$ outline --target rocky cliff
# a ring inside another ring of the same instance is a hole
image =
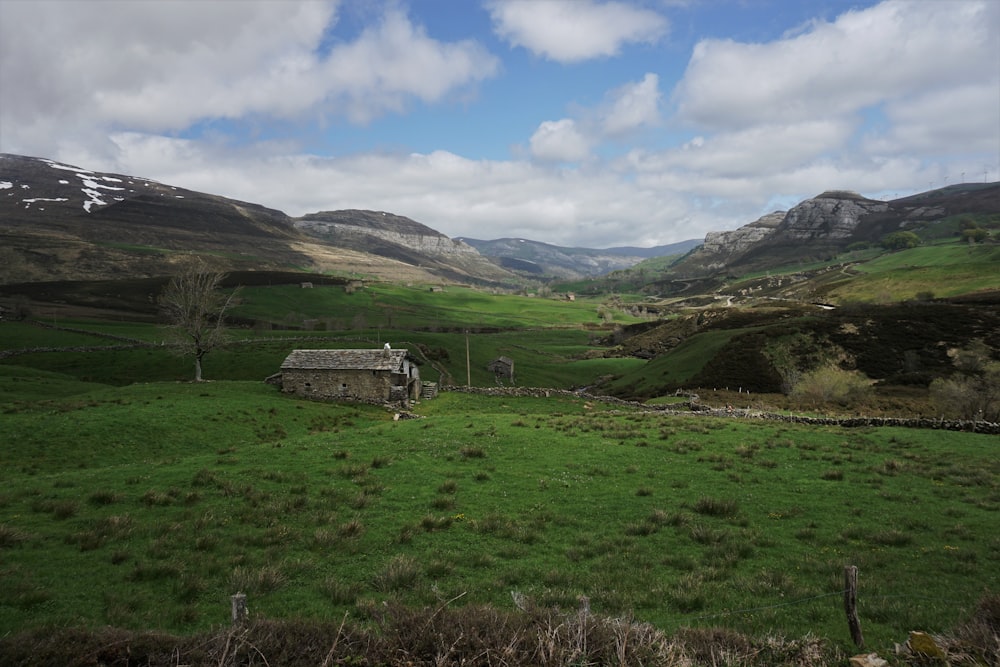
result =
[[[944,215],[947,207],[923,202],[885,202],[869,199],[853,192],[836,190],[824,192],[816,197],[803,201],[786,212],[776,211],[735,230],[708,233],[702,246],[676,267],[679,272],[688,274],[711,273],[736,267],[743,271],[768,268],[793,261],[807,261],[837,252],[855,241],[877,241],[880,236],[907,226],[932,221]]]
[[[313,236],[331,241],[353,242],[373,238],[432,255],[464,256],[477,259],[480,255],[477,250],[460,240],[454,240],[422,224],[405,217],[379,211],[350,210],[320,212],[297,218],[294,223],[297,228]]]
[[[773,235],[787,216],[785,211],[775,211],[760,218],[756,221],[732,231],[716,232],[711,232],[706,235],[704,242],[698,253],[707,257],[705,264],[710,268],[720,268],[727,263],[740,256],[755,245]]]
[[[381,211],[349,210],[327,211],[311,214],[295,219],[294,226],[300,231],[323,242],[342,248],[358,250],[406,263],[436,268],[445,277],[461,279],[459,274],[489,281],[501,281],[513,279],[513,275],[481,255],[476,249],[460,240],[450,238],[425,225],[408,218]]]
[[[801,203],[789,210],[777,228],[776,233],[789,241],[830,240],[837,241],[850,238],[858,227],[864,217],[877,213],[883,213],[889,210],[889,205],[884,202],[867,199],[853,192],[839,191],[829,191]]]

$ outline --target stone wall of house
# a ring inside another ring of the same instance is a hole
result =
[[[387,371],[359,370],[321,370],[283,369],[282,374],[282,391],[309,398],[329,400],[352,400],[366,402],[382,402],[390,400],[390,390],[392,386],[391,373]]]

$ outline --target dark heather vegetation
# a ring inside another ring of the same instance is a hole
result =
[[[920,243],[891,253],[872,240],[821,261],[763,273],[678,279],[664,261],[585,284],[526,288],[517,294],[464,287],[352,282],[343,277],[273,272],[230,273],[220,292],[238,296],[227,311],[230,337],[203,359],[208,382],[191,383],[191,358],[171,355],[156,303],[169,279],[0,286],[0,664],[21,665],[585,665],[830,665],[873,651],[893,665],[991,665],[1000,662],[1000,465],[995,434],[910,428],[796,424],[752,418],[760,414],[917,417],[979,420],[996,419],[1000,325],[994,217],[972,213],[913,231]],[[293,348],[382,347],[410,349],[424,379],[441,385],[440,396],[405,407],[301,401],[263,383]],[[854,646],[843,607],[845,567],[860,568],[858,610],[866,647]],[[463,392],[462,386],[496,387],[488,363],[501,355],[516,360],[517,384],[538,391]],[[249,617],[232,625],[229,606],[234,593],[247,595]],[[906,641],[913,630],[929,633],[940,659]]]

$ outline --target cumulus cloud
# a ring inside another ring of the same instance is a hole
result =
[[[315,211],[352,208],[387,210],[413,218],[452,237],[496,238],[502,236],[531,238],[568,246],[602,247],[621,244],[621,226],[628,225],[630,242],[653,245],[691,237],[691,219],[678,214],[684,207],[682,197],[674,192],[642,187],[600,171],[553,169],[526,161],[476,160],[445,151],[408,154],[363,154],[340,157],[324,157],[264,151],[218,154],[201,142],[135,133],[115,135],[120,160],[113,169],[200,191],[225,192],[227,196],[265,204],[296,216]],[[719,225],[719,220],[703,223],[707,230]]]
[[[530,147],[532,155],[536,158],[544,161],[563,162],[574,162],[587,159],[590,148],[588,142],[578,129],[574,119],[563,119],[558,121],[546,121],[542,123],[530,139]]]
[[[701,41],[695,48],[684,76],[673,95],[682,119],[699,126],[721,129],[744,127],[763,122],[794,121],[859,110],[882,101],[933,90],[943,92],[954,86],[986,79],[996,82],[996,25],[1000,24],[1000,4],[992,2],[908,2],[904,0],[891,0],[867,9],[847,12],[831,23],[813,23],[807,32],[765,44],[750,44],[716,39]]]
[[[657,74],[647,73],[642,80],[636,83],[630,82],[606,93],[601,104],[596,107],[577,109],[579,118],[566,118],[556,121],[543,121],[530,139],[531,155],[538,160],[554,162],[580,162],[589,158],[593,147],[609,139],[620,139],[633,132],[660,124],[660,94]]]
[[[634,152],[631,158],[636,169],[646,172],[667,169],[681,169],[699,174],[704,177],[744,175],[786,171],[797,168],[833,151],[838,151],[854,130],[854,124],[843,120],[825,119],[791,124],[767,124],[729,133],[721,133],[708,138],[699,136],[677,148],[648,155],[640,151]]]
[[[659,52],[635,62],[596,63],[606,92],[592,88],[582,61],[625,52],[624,45],[661,39],[668,29],[663,16],[637,6],[596,0],[492,2],[486,5],[495,31],[507,41],[570,67],[534,61],[517,75],[562,76],[567,79],[517,82],[518,93],[552,86],[580,99],[548,98],[533,112],[536,95],[493,97],[491,109],[515,109],[508,117],[453,116],[469,123],[455,135],[494,134],[515,147],[513,159],[475,159],[474,143],[413,147],[408,138],[428,125],[391,125],[385,145],[405,147],[393,152],[361,146],[360,153],[326,157],[302,153],[299,131],[318,138],[317,118],[339,124],[403,119],[409,111],[439,104],[478,86],[510,92],[498,59],[475,40],[436,40],[394,0],[366,10],[357,33],[344,37],[337,2],[110,2],[103,0],[0,3],[0,150],[43,156],[98,170],[120,172],[263,204],[295,215],[342,208],[383,209],[414,218],[450,236],[518,236],[564,245],[595,247],[668,243],[746,224],[762,214],[833,188],[902,195],[966,170],[981,179],[985,164],[995,176],[1000,148],[1000,3],[984,0],[913,2],[890,0],[825,21],[814,21],[765,44],[708,39],[695,46],[682,78],[674,84]],[[261,136],[229,134],[236,127],[260,126]],[[270,130],[275,119],[286,121],[281,131]]]
[[[317,78],[331,100],[331,108],[336,111],[339,101],[346,101],[348,114],[355,120],[363,122],[387,110],[400,111],[408,98],[416,98],[426,102],[436,102],[458,87],[493,76],[499,70],[499,61],[478,44],[469,40],[445,44],[429,38],[424,30],[414,25],[400,11],[389,11],[378,27],[365,30],[356,42],[334,49],[327,61],[318,64]]]
[[[592,0],[498,0],[489,4],[495,32],[512,45],[523,47],[536,54],[563,63],[574,63],[618,54],[623,45],[630,43],[654,43],[668,32],[669,25],[667,19],[658,13],[621,2],[596,2]]]
[[[885,154],[918,153],[938,157],[980,151],[987,147],[1000,145],[1000,80],[955,86],[945,94],[937,90],[892,101],[886,105],[884,113],[891,126],[886,135],[872,137],[866,146],[867,151]],[[1000,63],[1000,45],[996,56]]]
[[[402,111],[410,99],[436,103],[453,91],[497,74],[499,61],[473,40],[445,43],[434,40],[398,9],[388,9],[380,21],[364,30],[354,41],[336,43],[326,52],[319,48],[325,31],[336,23],[335,2],[123,2],[92,0],[88,2],[3,3],[0,46],[0,90],[18,90],[18,95],[5,95],[0,114],[8,143],[19,144],[20,134],[37,141],[47,133],[57,136],[62,123],[87,122],[97,133],[124,127],[145,132],[177,132],[205,119],[241,119],[257,114],[275,118],[295,118],[310,113],[344,116],[363,123],[385,113]],[[59,57],[53,58],[52,44],[59,44]]]
[[[746,207],[812,196],[826,189],[845,188],[870,194],[906,192],[941,181],[948,171],[973,170],[982,159],[995,164],[1000,146],[1000,39],[1000,4],[973,0],[945,3],[890,0],[866,9],[848,11],[832,22],[814,21],[767,44],[741,43],[730,40],[705,40],[695,46],[683,79],[676,85],[671,99],[678,111],[673,121],[701,131],[696,139],[659,151],[633,150],[620,161],[620,170],[634,170],[641,182],[662,187],[685,188],[717,211],[741,201]]]
[[[659,107],[661,96],[659,89],[659,79],[656,74],[647,73],[641,82],[622,86],[611,94],[609,106],[603,115],[602,128],[608,136],[619,136],[640,128],[657,124],[659,120],[660,111]]]

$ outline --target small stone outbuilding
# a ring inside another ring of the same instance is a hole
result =
[[[281,364],[280,383],[282,391],[313,399],[358,401],[371,403],[402,402],[419,399],[422,385],[418,368],[405,349],[390,349],[388,345],[382,349],[304,349],[292,351]]]
[[[505,356],[501,356],[491,361],[487,366],[487,369],[494,373],[496,383],[501,384],[504,378],[512,384],[514,383],[514,361],[509,357]]]

